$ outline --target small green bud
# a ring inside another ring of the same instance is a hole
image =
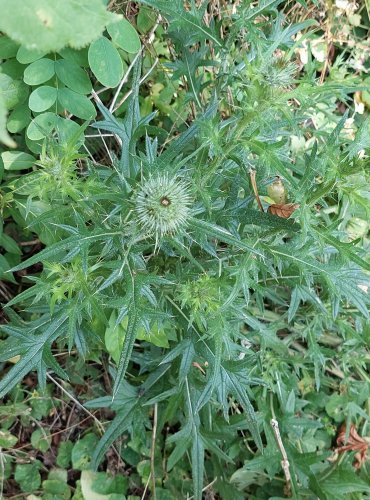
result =
[[[285,204],[286,202],[286,190],[281,178],[277,177],[275,181],[267,187],[267,192],[269,197],[277,204]]]

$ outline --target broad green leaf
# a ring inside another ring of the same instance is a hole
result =
[[[0,154],[3,161],[5,170],[21,170],[31,168],[35,164],[36,160],[33,156],[27,153],[20,151],[6,151]]]
[[[52,59],[46,58],[42,58],[37,60],[36,60],[27,67],[24,72],[24,82],[29,85],[39,85],[49,80],[54,76],[55,72],[55,63]]]
[[[0,0],[0,9],[2,15],[0,19],[0,30],[4,32],[12,39],[29,49],[37,49],[49,52],[57,51],[66,46],[77,48],[84,47],[98,37],[103,31],[107,23],[113,22],[120,19],[118,15],[108,12],[102,0],[66,0],[62,2],[51,2],[47,0],[28,0],[26,4],[21,0],[13,0],[11,10],[7,0]]]
[[[80,66],[88,68],[89,65],[88,60],[88,50],[86,46],[85,48],[78,50],[67,47],[65,47],[65,48],[57,52],[62,56],[63,60],[64,59],[72,62]]]
[[[99,476],[99,473],[87,470],[83,470],[81,474],[81,488],[84,499],[95,500],[110,500],[113,496],[110,494],[101,494],[94,491],[93,487],[94,481],[96,481]]]
[[[19,45],[8,37],[3,35],[4,36],[0,36],[0,59],[3,59],[2,60],[14,57],[17,53],[19,46]]]
[[[98,442],[98,437],[94,434],[90,433],[85,435],[82,439],[78,440],[74,445],[71,453],[71,457],[72,465],[73,469],[82,470],[90,469],[91,465],[92,457],[95,449]]]
[[[44,57],[47,53],[48,52],[36,49],[29,49],[23,46],[20,46],[17,53],[16,58],[21,64],[29,64],[35,61]]]
[[[120,354],[122,350],[125,334],[125,328],[127,328],[127,323],[128,321],[126,317],[120,324],[116,325],[117,316],[114,311],[109,318],[109,323],[105,331],[105,346],[108,352],[116,363],[119,363]]]
[[[258,480],[260,473],[255,470],[250,470],[246,468],[242,468],[235,471],[232,475],[230,479],[231,483],[236,485],[239,490],[246,488],[252,484],[256,484]],[[263,471],[263,475],[265,474]]]
[[[104,495],[105,494],[110,494],[110,500],[114,500],[115,498],[118,500],[126,494],[129,484],[128,477],[120,474],[117,474],[113,476],[108,472],[98,472],[95,477],[93,481],[92,487],[94,492]]]
[[[70,119],[64,118],[58,115],[57,118],[55,128],[58,139],[60,143],[67,143],[70,141],[75,141],[76,139],[76,144],[81,145],[84,141],[84,137],[83,130],[79,124],[74,121]]]
[[[155,12],[151,9],[145,6],[140,6],[139,14],[138,15],[136,19],[137,27],[140,32],[145,34],[146,33],[155,25],[156,17]]]
[[[9,115],[7,122],[7,128],[10,133],[15,133],[19,132],[25,128],[30,123],[31,119],[31,113],[29,108],[27,102],[25,102],[16,106]]]
[[[34,431],[31,436],[31,443],[34,448],[44,453],[45,452],[50,448],[51,442],[51,438],[50,431],[46,428],[39,428]]]
[[[22,252],[19,247],[16,241],[9,236],[5,233],[3,231],[2,235],[0,232],[0,245],[8,252],[20,255],[22,254]]]
[[[11,138],[7,132],[6,127],[6,119],[7,113],[3,98],[0,94],[0,141],[4,144],[9,147],[16,147],[16,145],[15,141]],[[2,174],[2,170],[0,168],[0,179]]]
[[[105,86],[114,88],[118,85],[123,75],[123,66],[121,58],[117,50],[109,40],[105,37],[100,37],[91,44],[88,53],[88,57],[91,70],[99,82]]]
[[[29,139],[36,141],[45,138],[55,127],[57,123],[57,116],[53,113],[49,112],[45,112],[35,117],[29,125],[26,132]]]
[[[9,254],[6,254],[6,257],[0,253],[0,278],[3,280],[11,282],[15,284],[16,282],[13,276],[10,272],[10,268],[11,266],[9,256]]]
[[[96,111],[94,106],[90,100],[86,96],[73,91],[67,88],[63,88],[58,91],[58,101],[64,110],[65,109],[76,117],[89,120],[96,116]]]
[[[136,54],[140,50],[141,46],[140,39],[134,27],[125,19],[121,19],[119,22],[112,23],[107,26],[107,30],[113,42],[121,48],[127,52]]]
[[[58,59],[55,63],[55,68],[56,74],[60,81],[69,88],[74,91],[80,94],[86,94],[90,93],[92,89],[92,85],[88,75],[84,69],[80,67],[77,63],[71,60],[67,59]]]
[[[70,441],[61,441],[58,447],[58,452],[57,456],[56,461],[57,466],[63,468],[68,469],[71,463],[71,455],[73,447],[73,443]]]
[[[69,500],[71,496],[70,486],[67,483],[67,478],[60,479],[58,478],[52,479],[55,474],[56,477],[56,472],[60,473],[60,471],[50,471],[49,474],[48,479],[42,482],[43,491],[45,494],[43,498],[46,500],[56,499],[61,500]],[[28,497],[28,500],[36,500],[31,497]],[[67,475],[67,471],[62,471],[66,473]]]
[[[117,325],[117,315],[115,311],[113,311],[110,317],[108,326],[105,332],[105,345],[108,351],[116,363],[119,363],[120,356],[125,340],[128,323],[128,318],[127,316]],[[156,322],[153,322],[148,333],[143,326],[138,329],[136,338],[139,340],[143,340],[159,347],[167,348],[169,345],[167,336],[164,328],[160,328]]]
[[[14,435],[9,432],[11,431],[5,430],[0,430],[0,447],[5,448],[11,448],[18,442],[18,438]]]
[[[45,111],[51,107],[56,101],[58,91],[55,87],[47,86],[40,86],[31,93],[29,97],[29,107],[32,111],[37,112],[41,112]]]
[[[11,59],[4,61],[1,65],[2,72],[1,70],[1,72],[9,76],[14,80],[18,80],[23,81],[24,67],[23,65],[18,62],[15,58],[11,58]]]
[[[39,470],[42,463],[37,460],[32,463],[26,464],[17,464],[15,470],[14,478],[19,485],[22,491],[30,493],[38,489],[41,483],[41,478]]]
[[[31,141],[38,141],[45,138],[47,136],[54,130],[56,135],[61,143],[65,143],[78,137],[77,144],[83,144],[84,140],[84,136],[81,132],[81,126],[73,120],[62,117],[50,112],[46,112],[37,116],[32,121],[27,129],[26,138],[27,145],[31,150],[37,154],[41,154],[41,145],[35,145],[38,147],[34,148],[34,143]]]
[[[68,480],[68,474],[67,470],[59,469],[55,469],[57,468],[50,470],[48,474],[48,479],[52,481],[58,481],[66,483]]]
[[[0,73],[0,97],[4,104],[5,108],[9,110],[12,109],[19,104],[24,102],[26,100],[28,93],[28,88],[22,81],[18,80],[14,80],[6,74]]]

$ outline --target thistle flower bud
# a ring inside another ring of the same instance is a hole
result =
[[[137,192],[135,203],[136,220],[143,231],[149,235],[156,237],[156,241],[163,236],[180,232],[186,227],[191,213],[191,208],[192,198],[188,184],[178,178],[169,178],[167,173],[162,173],[143,180]]]
[[[286,64],[282,60],[278,60],[267,63],[263,65],[261,69],[261,73],[266,83],[271,86],[277,88],[284,88],[288,87],[292,85],[297,68],[294,63],[290,63]]]

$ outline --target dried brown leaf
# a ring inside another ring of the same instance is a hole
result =
[[[289,203],[285,204],[273,204],[269,206],[268,211],[270,214],[275,215],[282,218],[289,218],[296,209],[301,205],[293,203],[292,203]]]
[[[348,451],[357,451],[355,458],[354,466],[357,470],[363,465],[368,457],[367,454],[369,447],[368,441],[359,435],[353,423],[350,428],[349,436],[346,442],[346,426],[344,425],[341,426],[337,439],[337,443],[338,447],[334,451],[338,453],[342,453]]]

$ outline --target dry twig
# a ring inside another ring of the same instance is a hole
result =
[[[275,419],[271,419],[271,425],[281,454],[283,458],[281,465],[283,469],[286,481],[286,495],[290,497],[292,493],[291,481],[290,466],[287,454],[281,438],[278,421]]]

